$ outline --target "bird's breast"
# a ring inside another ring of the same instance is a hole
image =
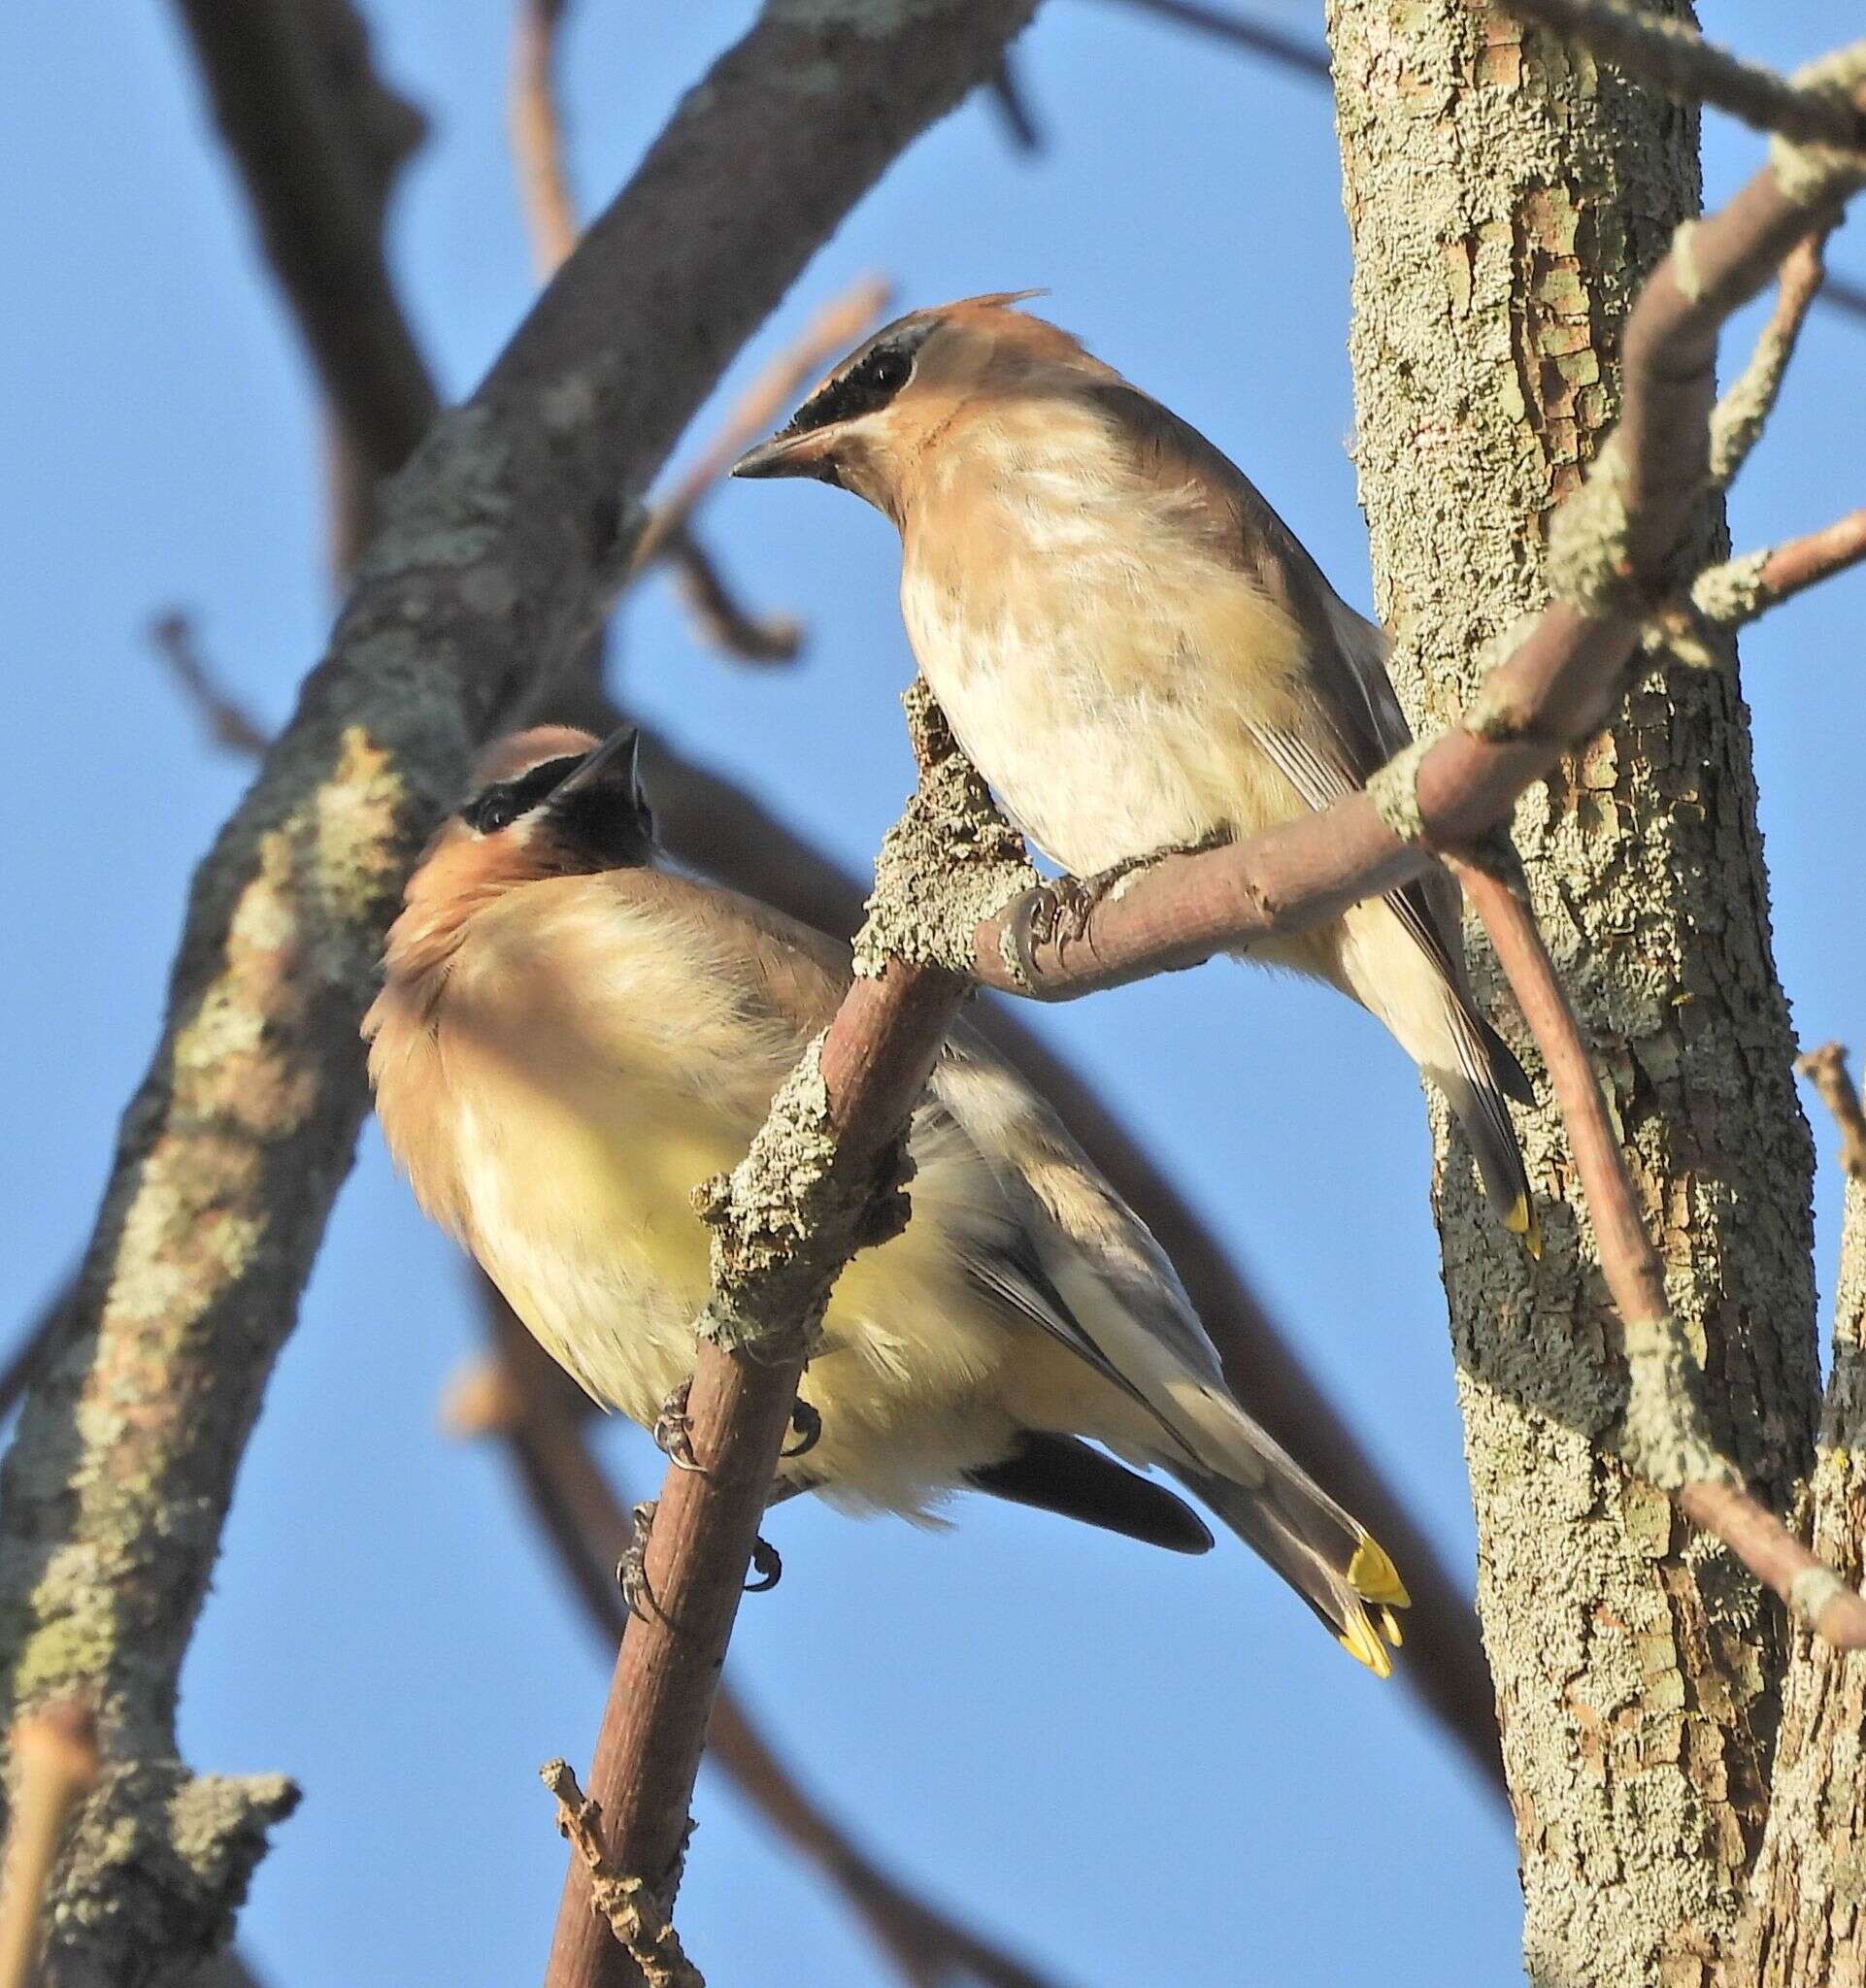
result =
[[[902,613],[919,666],[960,742],[1019,826],[1054,859],[1083,874],[1157,849],[1196,842],[1222,828],[1246,832],[1294,814],[1302,804],[1253,742],[1251,723],[1284,721],[1296,708],[1302,654],[1300,636],[1283,613],[1188,532],[1160,495],[1063,466],[1026,465],[976,490],[962,485],[931,493],[904,536]]]

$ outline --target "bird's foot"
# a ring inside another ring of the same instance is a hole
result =
[[[649,1585],[646,1568],[646,1552],[657,1507],[657,1501],[644,1501],[634,1505],[631,1515],[631,1539],[616,1568],[616,1578],[629,1613],[645,1623],[660,1612]]]
[[[781,1558],[776,1548],[760,1536],[754,1539],[751,1554],[750,1569],[753,1577],[744,1584],[744,1593],[756,1593],[768,1591],[777,1585],[782,1575],[783,1567]]]
[[[1064,944],[1083,939],[1094,908],[1119,872],[1102,872],[1085,878],[1065,875],[1039,886],[1028,922],[1031,941],[1038,945]]]
[[[1222,830],[1192,844],[1172,845],[1124,860],[1085,877],[1064,876],[1039,886],[1028,928],[1031,940],[1039,945],[1075,944],[1084,939],[1093,911],[1127,877],[1170,855],[1200,852],[1229,838]]]
[[[790,1427],[797,1440],[781,1451],[781,1460],[787,1460],[802,1456],[816,1446],[822,1435],[821,1414],[810,1404],[798,1396],[793,1403],[790,1418]]]
[[[704,1474],[704,1469],[693,1450],[688,1407],[691,1383],[689,1379],[681,1382],[662,1405],[651,1431],[654,1441],[675,1467],[683,1470]]]

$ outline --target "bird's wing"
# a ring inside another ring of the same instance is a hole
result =
[[[1210,556],[1236,569],[1250,584],[1283,609],[1305,637],[1305,679],[1314,696],[1315,724],[1306,730],[1253,723],[1251,736],[1311,808],[1320,811],[1358,789],[1413,738],[1386,673],[1385,632],[1343,604],[1306,549],[1240,469],[1199,432],[1139,390],[1124,383],[1094,388],[1095,397],[1125,441],[1137,475],[1174,499],[1170,511]],[[1455,886],[1437,877],[1391,892],[1386,902],[1453,988],[1463,992]]]
[[[955,1029],[908,1129],[917,1195],[937,1201],[975,1285],[1008,1312],[1039,1325],[1174,1431],[1160,1397],[1164,1377],[1190,1377],[1222,1387],[1217,1359],[1170,1263],[1147,1229],[1100,1176],[1046,1104],[974,1037]],[[672,876],[618,873],[617,897],[652,893],[661,916],[683,917],[746,1012],[787,1031],[799,1046],[826,1023],[850,980],[847,947],[766,905]]]
[[[1218,1359],[1169,1259],[1141,1220],[1096,1171],[1050,1109],[969,1032],[955,1029],[931,1083],[931,1108],[948,1118],[989,1175],[1009,1226],[971,1269],[976,1279],[1059,1339],[1136,1400],[1159,1414],[1158,1382],[1164,1374],[1223,1386]]]

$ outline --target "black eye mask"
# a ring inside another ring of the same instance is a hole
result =
[[[496,833],[540,804],[583,762],[579,755],[569,755],[543,762],[515,779],[490,786],[468,802],[459,812],[460,819],[482,836]]]
[[[931,327],[918,327],[888,337],[867,349],[800,408],[783,433],[800,434],[875,411],[886,405],[911,379],[916,352],[930,334]]]

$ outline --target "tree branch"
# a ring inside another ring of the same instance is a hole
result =
[[[439,410],[438,396],[395,296],[383,254],[380,222],[368,177],[316,71],[312,44],[287,0],[175,0],[191,39],[222,138],[242,165],[267,256],[286,294],[327,395],[376,478],[390,475],[408,458]]]
[[[1480,916],[1544,1058],[1586,1200],[1600,1262],[1623,1326],[1631,1382],[1620,1447],[1633,1469],[1671,1493],[1688,1517],[1732,1547],[1745,1564],[1828,1642],[1842,1648],[1866,1648],[1866,1599],[1835,1577],[1783,1523],[1740,1487],[1716,1447],[1702,1402],[1702,1377],[1667,1297],[1664,1266],[1650,1240],[1616,1130],[1574,1015],[1529,909],[1507,884],[1474,865],[1457,864],[1458,875]]]
[[[807,1355],[833,1282],[856,1248],[897,1232],[905,1210],[895,1187],[899,1137],[966,992],[965,980],[939,968],[888,962],[877,977],[857,977],[828,1029],[782,1088],[745,1161],[695,1198],[714,1230],[712,1293],[704,1311],[687,1412],[697,1469],[669,1469],[642,1561],[648,1607],[625,1634],[591,1768],[590,1787],[604,1818],[608,1867],[645,1883],[670,1911],[687,1827],[687,1810],[717,1676]],[[990,806],[928,698],[914,704],[921,787],[910,811],[925,845],[945,850],[979,847],[981,862],[992,860],[979,824]],[[625,1956],[597,1918],[587,1864],[575,1860],[565,1887],[546,1988],[589,1988],[631,1981]]]
[[[521,197],[538,275],[548,280],[574,249],[579,232],[575,201],[569,185],[555,72],[558,38],[568,0],[519,0],[516,18],[508,118]]]
[[[150,624],[150,641],[214,745],[238,756],[254,757],[265,751],[268,736],[249,712],[221,687],[200,654],[190,617],[176,609],[158,614]]]
[[[290,1788],[273,1776],[236,1784],[190,1779],[174,1753],[175,1688],[248,1433],[350,1152],[366,1100],[357,1029],[384,927],[420,841],[460,788],[470,752],[595,622],[627,564],[638,499],[683,424],[823,238],[904,145],[987,75],[1030,0],[891,8],[845,4],[767,11],[683,105],[631,182],[537,303],[472,401],[443,419],[394,485],[325,660],[194,881],[159,1052],[126,1114],[60,1358],[35,1380],[0,1482],[0,1660],[16,1706],[88,1691],[112,1772],[87,1808],[61,1889],[49,1966],[53,1980],[117,1976],[199,1953],[216,1941]],[[422,384],[415,365],[378,374],[374,359],[401,344],[371,300],[381,264],[324,212],[348,199],[325,129],[290,105],[302,59],[267,10],[183,0],[229,132],[274,177],[253,190],[337,400],[378,410],[374,447],[400,447]],[[348,296],[306,276],[305,237],[325,241],[358,286]],[[369,365],[353,364],[359,324],[376,325]]]
[[[488,1362],[450,1391],[446,1417],[456,1433],[494,1434],[504,1440],[535,1515],[605,1648],[617,1649],[629,1620],[614,1572],[631,1544],[631,1526],[623,1505],[590,1452],[583,1425],[588,1404],[485,1280],[479,1278],[493,1352]],[[1050,1988],[1042,1976],[907,1889],[883,1871],[803,1787],[791,1768],[781,1760],[730,1685],[720,1683],[707,1735],[707,1758],[724,1772],[769,1823],[838,1890],[907,1982],[926,1988],[969,1974],[988,1988]]]
[[[1621,691],[1627,665],[1649,614],[1669,599],[1670,556],[1708,476],[1716,331],[1809,230],[1811,214],[1824,214],[1840,189],[1820,181],[1791,198],[1770,167],[1749,182],[1721,212],[1690,226],[1647,282],[1625,328],[1622,420],[1582,484],[1550,521],[1551,603],[1487,677],[1478,699],[1451,727],[1398,758],[1362,793],[1242,843],[1162,859],[1127,877],[1096,902],[1083,929],[1038,940],[1050,902],[1043,889],[1025,893],[979,923],[965,967],[983,984],[1040,1000],[1065,999],[1199,962],[1216,951],[1315,925],[1422,872],[1433,850],[1476,845],[1508,816],[1518,795],[1591,733]],[[1818,560],[1800,541],[1776,573],[1811,573]],[[1843,525],[1822,555],[1851,537]]]
[[[574,249],[580,230],[575,200],[571,193],[556,76],[557,49],[569,0],[518,0],[508,116],[520,191],[539,273],[548,280]],[[691,516],[697,498],[671,523],[651,516],[644,536],[654,540],[656,554],[673,568],[697,630],[714,647],[738,659],[762,663],[788,662],[798,653],[799,625],[787,616],[758,617],[743,607],[730,591],[716,564],[694,535]],[[630,579],[645,571],[639,552]]]
[[[1502,1786],[1494,1693],[1467,1587],[1449,1576],[1437,1545],[1375,1466],[1209,1228],[1163,1171],[1142,1150],[1094,1091],[1022,1021],[1013,1006],[987,1000],[974,1010],[971,1020],[1056,1110],[1091,1160],[1142,1217],[1181,1275],[1196,1311],[1218,1348],[1229,1383],[1240,1401],[1309,1472],[1365,1522],[1404,1569],[1415,1603],[1407,1628],[1409,1660],[1397,1673],[1452,1734],[1492,1790]],[[662,833],[681,860],[821,930],[847,936],[860,923],[864,890],[744,791],[650,736],[645,748],[646,777]],[[603,735],[616,720],[612,705],[558,710],[552,713]]]

